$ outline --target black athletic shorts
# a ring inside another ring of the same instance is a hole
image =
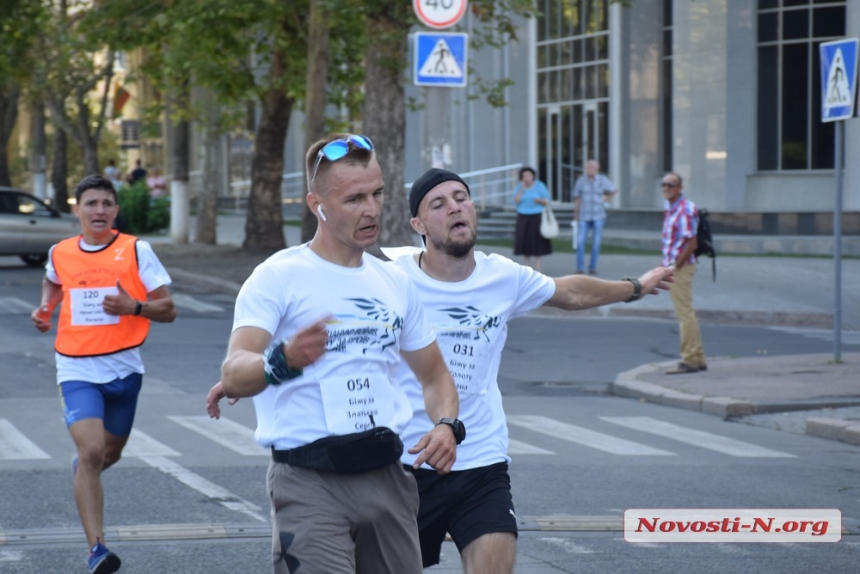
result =
[[[510,532],[517,536],[517,522],[512,500],[507,463],[501,462],[489,466],[441,475],[434,470],[406,468],[414,474],[418,485],[420,499],[418,522],[422,559],[425,568],[439,563],[441,546],[444,540],[446,532],[450,534],[460,553],[470,542],[487,533]]]

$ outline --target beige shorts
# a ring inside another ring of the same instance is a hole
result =
[[[267,485],[273,512],[273,573],[280,574],[422,574],[422,565],[416,518],[419,504],[418,492],[414,477],[405,471],[398,460],[383,468],[359,474],[339,474],[322,472],[281,463],[269,462]]]

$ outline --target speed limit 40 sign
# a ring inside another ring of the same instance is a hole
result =
[[[437,29],[443,29],[448,28],[456,24],[461,18],[466,10],[467,4],[467,0],[413,0],[413,7],[416,14],[423,24],[429,27]]]

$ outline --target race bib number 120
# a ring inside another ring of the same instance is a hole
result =
[[[117,295],[118,291],[116,286],[99,288],[70,288],[71,302],[71,324],[75,326],[92,326],[116,324],[120,322],[120,317],[116,315],[109,315],[103,311],[103,302],[106,295]]]

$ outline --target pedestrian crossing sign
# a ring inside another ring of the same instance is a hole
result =
[[[822,114],[821,121],[826,122],[848,119],[854,116],[854,107],[856,98],[857,82],[858,38],[849,38],[820,44]]]
[[[464,33],[419,32],[414,35],[414,62],[413,77],[415,85],[454,87],[464,87],[467,82],[467,67],[468,35]]]

